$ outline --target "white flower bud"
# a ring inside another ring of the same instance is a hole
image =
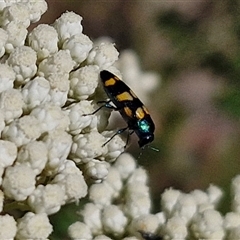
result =
[[[5,168],[6,167],[12,165],[17,156],[17,148],[15,144],[9,141],[0,140],[0,166]]]
[[[89,133],[81,134],[78,135],[73,138],[73,142],[71,152],[72,157],[76,163],[83,162],[87,162],[95,158],[97,158],[101,156],[106,153],[106,147],[102,145],[104,144],[106,140],[97,130],[94,130]]]
[[[232,212],[228,212],[225,217],[224,220],[224,226],[227,230],[232,229],[236,227],[240,227],[240,214],[238,213]]]
[[[2,28],[0,28],[0,57],[4,56],[6,49],[5,49],[8,38],[8,35],[6,31]]]
[[[177,202],[179,197],[180,197],[181,193],[180,191],[170,188],[170,189],[165,190],[161,196],[161,204],[163,211],[169,215],[171,215],[173,211],[174,207]]]
[[[175,205],[172,214],[176,215],[174,216],[179,216],[182,220],[180,221],[186,221],[186,223],[188,223],[196,212],[197,210],[197,206],[194,198],[189,194],[181,194],[178,199],[178,200]]]
[[[148,215],[143,215],[137,218],[133,219],[133,220],[130,227],[131,231],[133,234],[137,232],[139,232],[148,233],[152,235],[156,233],[158,228],[159,223],[158,221],[158,217],[154,215],[150,214],[146,214]]]
[[[10,53],[14,52],[16,47],[20,47],[24,45],[27,35],[28,32],[26,28],[21,24],[15,22],[10,22],[6,27],[5,25],[4,30],[7,32],[8,36],[7,42],[6,45],[6,52]]]
[[[223,219],[219,212],[215,210],[206,210],[206,211],[196,214],[193,220],[192,219],[191,229],[193,233],[194,237],[198,238],[199,239],[220,239],[218,240],[223,239],[225,235],[223,227]]]
[[[13,119],[18,118],[22,115],[23,111],[23,106],[24,104],[21,92],[16,89],[8,89],[0,94],[0,109],[2,109],[4,113],[4,119],[6,123],[12,122]]]
[[[179,239],[183,240],[186,239],[187,235],[188,235],[188,231],[186,223],[180,216],[175,216],[171,218],[170,218],[163,227],[162,229],[163,235],[168,237],[165,239],[181,240]]]
[[[39,0],[35,1],[28,1],[27,3],[29,10],[30,14],[30,18],[31,22],[35,22],[39,21],[42,14],[46,12],[47,8],[47,2],[44,0]]]
[[[17,229],[16,223],[13,217],[9,215],[0,215],[0,239],[5,240],[14,240],[16,235]]]
[[[35,213],[45,213],[48,215],[58,212],[63,204],[65,203],[64,198],[64,190],[59,185],[55,184],[47,184],[46,186],[40,185],[37,186],[37,187],[30,196],[29,195],[28,202],[29,206],[33,209]]]
[[[92,203],[86,203],[82,211],[81,212],[81,216],[82,216],[84,221],[91,230],[91,231],[94,235],[101,234],[103,230],[102,229],[102,223],[101,208],[96,205]]]
[[[57,31],[59,36],[60,42],[62,44],[66,41],[64,40],[70,39],[72,36],[81,34],[83,29],[82,24],[81,26],[82,17],[73,12],[65,12],[55,21],[53,25]]]
[[[36,62],[37,58],[36,53],[33,49],[27,46],[20,46],[22,47],[17,47],[10,55],[7,61],[8,64],[12,67],[16,74],[16,80],[18,84],[24,84],[27,82],[36,74],[37,70]]]
[[[80,171],[79,172],[78,174],[66,174],[65,177],[64,181],[60,182],[58,182],[62,187],[65,191],[65,200],[67,203],[74,202],[78,202],[78,200],[86,196],[87,194],[87,189],[88,191],[87,185]]]
[[[11,122],[9,126],[5,127],[5,128],[2,135],[4,140],[5,139],[14,142],[17,146],[18,147],[28,143],[39,138],[42,132],[41,126],[39,121],[33,116],[32,116],[27,115],[22,117]]]
[[[129,154],[128,153],[124,153],[119,156],[114,164],[114,167],[117,168],[117,169],[120,174],[122,179],[124,180],[128,178],[133,172],[136,168],[136,162],[134,158]]]
[[[97,116],[95,115],[87,115],[90,114],[94,111],[94,109],[90,101],[84,100],[81,101],[75,104],[74,103],[69,106],[67,110],[68,115],[70,120],[69,131],[72,135],[75,135],[80,134],[83,129],[88,127],[92,128],[92,129],[97,127]]]
[[[126,144],[124,140],[118,135],[114,136],[106,145],[107,149],[107,153],[105,156],[105,160],[109,162],[115,161],[118,156],[124,151]],[[109,139],[116,133],[112,131],[105,131],[101,133],[103,136]]]
[[[143,193],[133,192],[128,191],[128,192],[126,195],[126,202],[124,208],[124,212],[125,212],[130,216],[133,218],[134,218],[138,217],[142,215],[149,214],[150,212],[151,206],[151,202],[150,197],[148,192]]]
[[[72,161],[65,160],[63,167],[56,176],[53,180],[53,183],[57,183],[64,190],[65,194],[64,198],[65,202],[69,203],[70,202],[78,202],[78,200],[86,196],[88,189],[88,187],[83,177],[82,173],[76,166]]]
[[[106,232],[114,235],[115,237],[120,236],[124,233],[128,222],[127,218],[120,209],[120,208],[114,205],[109,205],[104,208],[102,214],[102,221],[103,227]]]
[[[48,159],[48,153],[46,145],[43,142],[39,141],[33,141],[23,146],[22,146],[18,152],[16,164],[24,164],[28,166],[34,171],[36,175],[40,174],[44,168]]]
[[[118,52],[112,43],[101,43],[100,45],[93,47],[93,48],[90,52],[87,58],[87,62],[88,64],[97,65],[102,69],[105,69],[109,67],[115,63],[118,59],[119,52],[118,54]]]
[[[31,212],[27,212],[23,217],[18,220],[18,226],[16,238],[17,240],[28,239],[45,239],[49,236],[53,229],[52,225],[51,225],[47,216],[45,213],[35,214]]]
[[[85,224],[81,222],[76,222],[69,226],[68,231],[68,235],[69,235],[71,239],[78,240],[91,240],[93,239],[92,234],[89,227]]]
[[[46,24],[41,24],[32,30],[33,31],[29,34],[28,39],[29,44],[37,53],[38,60],[41,60],[48,57],[58,51],[58,36],[57,32],[53,27]]]
[[[62,49],[66,49],[70,50],[70,53],[73,60],[78,64],[79,64],[86,60],[87,57],[89,53],[92,48],[93,44],[89,37],[83,34],[80,34],[72,36],[63,43]]]
[[[12,167],[7,167],[3,180],[2,186],[4,192],[9,198],[14,199],[17,201],[22,201],[24,200],[34,191],[35,187],[35,176],[36,176],[33,170],[27,166],[23,164],[19,165],[16,165]]]
[[[106,182],[113,190],[113,197],[118,197],[121,190],[123,186],[123,182],[122,182],[120,174],[116,168],[115,167],[111,167],[108,172],[107,177],[105,180],[105,184]]]
[[[109,165],[108,163],[104,161],[101,161],[94,159],[85,164],[84,171],[87,176],[92,179],[96,181],[100,181],[107,177],[109,173]]]
[[[15,79],[16,75],[12,68],[9,65],[5,64],[0,64],[0,92],[2,92],[6,90],[14,88],[13,87],[13,83]]]
[[[58,168],[61,168],[63,163],[66,159],[70,151],[70,149],[72,144],[72,140],[71,136],[64,131],[62,130],[55,130],[57,131],[52,131],[47,134],[43,139],[43,141],[46,145],[48,149],[48,161],[45,168],[45,173],[48,175],[56,174],[60,169]]]
[[[140,183],[146,185],[148,181],[148,176],[146,170],[140,167],[141,168],[137,168],[132,174],[129,178],[128,180],[128,184],[133,183],[137,183],[135,182]]]
[[[1,26],[5,26],[11,22],[14,22],[18,24],[22,25],[26,28],[28,28],[30,24],[30,16],[28,6],[27,8],[26,4],[19,2],[20,3],[16,3],[8,7],[4,8],[3,12],[2,12],[0,20],[1,24]]]
[[[99,79],[98,67],[94,65],[93,66],[89,65],[91,66],[86,66],[74,71],[70,74],[70,85],[69,96],[75,99],[80,100],[84,100],[88,98],[94,93],[98,85]]]
[[[91,185],[91,186],[89,189],[89,199],[94,203],[100,206],[107,206],[111,204],[111,201],[113,197],[113,193],[114,193],[112,188],[107,184],[103,182],[104,183],[99,183]]]
[[[49,96],[50,94],[51,103],[58,106],[64,106],[67,100],[68,93],[69,89],[69,74],[60,72],[61,73],[56,72],[51,74],[47,77],[47,79],[50,84],[50,89]]]
[[[25,102],[24,109],[25,112],[29,112],[34,108],[37,106],[42,105],[50,100],[49,91],[50,93],[50,86],[49,81],[42,77],[35,77],[34,79],[30,81],[23,87],[21,92],[22,92],[23,101]]]
[[[194,190],[190,193],[191,195],[194,199],[194,200],[198,206],[201,205],[205,204],[209,204],[209,198],[208,194],[200,190],[196,189],[197,190]]]
[[[61,130],[66,130],[69,124],[69,119],[66,113],[58,106],[57,106],[50,104],[43,104],[45,105],[40,105],[32,110],[30,114],[30,116],[33,116],[37,118],[41,124],[41,127],[43,132],[47,132]]]
[[[209,198],[210,203],[214,204],[213,205],[217,206],[217,205],[220,201],[223,195],[223,191],[218,187],[213,185],[210,185],[208,189],[207,190],[207,191]]]
[[[47,78],[53,74],[56,73],[61,74],[59,73],[65,74],[67,73],[68,74],[73,68],[75,64],[71,57],[69,50],[60,50],[52,55],[46,59],[45,59],[39,64],[38,71],[38,75]]]

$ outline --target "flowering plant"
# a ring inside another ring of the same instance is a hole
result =
[[[210,186],[206,193],[198,190],[187,194],[171,189],[165,191],[162,195],[162,212],[151,214],[151,200],[149,192],[147,173],[142,167],[138,167],[134,159],[127,153],[121,154],[124,150],[125,142],[117,135],[108,144],[103,145],[115,132],[107,130],[109,111],[105,110],[92,114],[97,108],[96,101],[107,98],[99,85],[99,71],[107,69],[119,76],[121,71],[128,80],[137,79],[139,82],[134,89],[141,92],[141,96],[147,100],[147,93],[155,88],[158,76],[153,73],[144,73],[139,69],[135,53],[126,50],[118,59],[118,52],[113,44],[107,41],[100,40],[93,42],[83,32],[82,17],[72,12],[66,12],[51,25],[40,24],[29,33],[27,29],[32,22],[36,22],[47,9],[47,3],[43,0],[36,1],[3,1],[0,5],[1,16],[0,21],[0,130],[1,134],[0,145],[0,212],[0,239],[47,239],[54,229],[49,220],[49,215],[56,213],[65,205],[72,202],[78,203],[84,198],[88,200],[80,210],[81,219],[69,226],[68,232],[71,239],[197,239],[222,239],[227,236],[231,239],[239,239],[239,202],[238,192],[240,177],[233,179],[233,210],[224,217],[215,209],[222,195],[222,191],[217,186]]]

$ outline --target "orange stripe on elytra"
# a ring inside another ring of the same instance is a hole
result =
[[[135,113],[136,117],[139,119],[143,119],[145,116],[145,112],[143,108],[139,107],[139,109],[138,107]]]
[[[117,97],[116,95],[117,100],[121,102],[122,101],[127,101],[125,100],[132,101],[133,99],[133,97],[128,93],[130,92],[126,92],[126,91],[122,93],[117,95]]]
[[[115,78],[111,78],[107,80],[104,82],[104,84],[107,88],[109,86],[115,85],[116,81],[116,79]]]
[[[124,111],[127,116],[132,117],[132,110],[128,107],[124,107]]]

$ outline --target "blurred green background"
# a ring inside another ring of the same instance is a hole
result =
[[[150,177],[149,183],[154,202],[153,211],[160,211],[160,194],[169,186],[188,192],[197,188],[205,190],[212,182],[225,190],[225,196],[220,207],[223,213],[230,210],[230,188],[231,178],[240,172],[240,46],[240,1],[234,0],[226,1],[222,0],[216,1],[205,0],[199,1],[162,1],[136,0],[132,1],[124,0],[101,1],[97,0],[84,0],[58,1],[48,0],[49,9],[40,22],[45,23],[51,23],[67,10],[75,12],[83,17],[83,33],[94,39],[103,36],[108,36],[114,39],[117,48],[120,52],[125,49],[133,49],[139,55],[142,69],[148,71],[157,71],[161,77],[159,88],[153,93],[149,108],[156,125],[156,139],[152,145],[161,151],[156,152],[146,148],[138,162],[148,170]],[[68,239],[65,237],[67,226],[76,219],[76,206],[67,206],[60,212],[50,218],[56,227],[54,236],[50,239]],[[139,155],[140,149],[135,145],[128,150],[136,157]]]

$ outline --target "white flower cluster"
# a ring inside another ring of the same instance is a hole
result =
[[[96,199],[100,189],[105,192],[99,196],[97,206],[102,202],[106,209],[103,213],[105,223],[104,228],[110,233],[114,227],[117,236],[122,234],[127,223],[127,219],[119,207],[113,206],[107,208],[107,202],[116,197],[122,187],[122,179],[129,179],[129,193],[136,183],[137,174],[146,175],[143,170],[139,168],[139,173],[132,173],[131,181],[125,169],[125,176],[120,176],[117,166],[110,166],[124,150],[125,143],[118,134],[108,144],[104,145],[107,141],[116,131],[106,131],[110,114],[109,110],[98,111],[95,115],[90,114],[98,108],[97,101],[106,99],[105,93],[101,89],[99,82],[99,71],[106,69],[119,74],[120,72],[114,65],[118,59],[118,52],[112,43],[106,42],[95,44],[87,36],[83,34],[82,17],[72,12],[66,12],[51,25],[40,24],[30,32],[27,31],[30,24],[39,20],[41,16],[47,9],[47,3],[43,0],[31,1],[5,0],[0,3],[0,120],[0,213],[0,239],[47,239],[52,232],[53,228],[49,221],[48,215],[53,214],[60,210],[63,205],[73,202],[78,202],[89,193],[91,199]],[[131,202],[136,196],[129,196],[129,200],[124,209],[131,215],[148,212],[138,200],[135,205]],[[101,184],[94,184],[88,190],[88,182]],[[142,200],[149,202],[148,194]],[[14,216],[12,209],[16,210]],[[118,181],[114,182],[117,175]]]
[[[112,239],[135,240],[139,239],[158,240],[167,239],[165,240],[206,239],[213,240],[235,239],[239,239],[240,233],[240,175],[235,177],[232,182],[232,212],[228,212],[225,216],[218,211],[217,207],[223,195],[222,190],[214,185],[210,185],[206,192],[199,190],[195,190],[187,194],[171,188],[166,190],[162,195],[161,206],[162,211],[155,214],[151,214],[151,202],[150,198],[146,172],[141,168],[137,167],[134,160],[129,154],[125,153],[120,156],[114,164],[110,167],[108,176],[102,183],[92,185],[89,190],[89,201],[79,213],[81,217],[82,221],[78,221],[72,224],[68,230],[71,239],[92,239],[96,240],[101,239]]]

